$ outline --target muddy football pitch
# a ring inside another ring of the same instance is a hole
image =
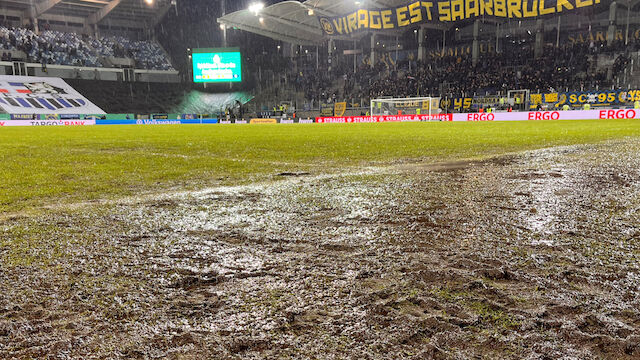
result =
[[[640,122],[636,120],[476,123],[327,124],[293,125],[125,126],[74,128],[0,128],[0,359],[640,359]]]

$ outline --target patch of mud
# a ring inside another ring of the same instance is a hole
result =
[[[487,160],[430,165],[410,165],[332,176],[282,175],[287,181],[171,194],[112,203],[98,203],[63,212],[53,210],[44,216],[6,218],[0,243],[0,358],[115,358],[260,359],[281,358],[452,359],[464,358],[527,359],[639,359],[640,353],[640,144],[633,141],[592,146],[564,147]]]
[[[284,177],[296,177],[307,176],[312,175],[308,172],[284,172],[277,174],[277,176]]]

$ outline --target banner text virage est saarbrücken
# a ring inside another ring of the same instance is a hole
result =
[[[480,17],[489,17],[510,19],[528,19],[561,14],[588,7],[592,7],[600,4],[602,0],[433,0],[429,1],[415,1],[399,7],[382,9],[361,9],[336,17],[318,17],[325,36],[348,36],[355,33],[366,31],[381,31],[408,27],[429,22],[453,22]]]

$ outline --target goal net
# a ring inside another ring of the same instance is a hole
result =
[[[384,98],[371,100],[371,116],[392,115],[436,115],[441,113],[440,106],[440,97],[414,97],[410,98]]]
[[[509,90],[507,94],[508,98],[509,105],[513,106],[514,110],[519,111],[528,111],[529,109],[530,90]]]

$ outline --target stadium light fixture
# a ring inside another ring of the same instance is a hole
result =
[[[155,0],[145,0],[145,1],[148,5],[152,5],[154,1]]]
[[[309,9],[308,11],[308,15],[311,16],[315,15],[314,14],[314,10],[313,9]]]
[[[257,16],[259,12],[263,9],[264,9],[264,4],[262,3],[254,3],[250,4],[249,8],[248,8],[250,12],[252,12]]]
[[[264,19],[265,18],[261,17],[259,19],[260,24],[264,24]]]

